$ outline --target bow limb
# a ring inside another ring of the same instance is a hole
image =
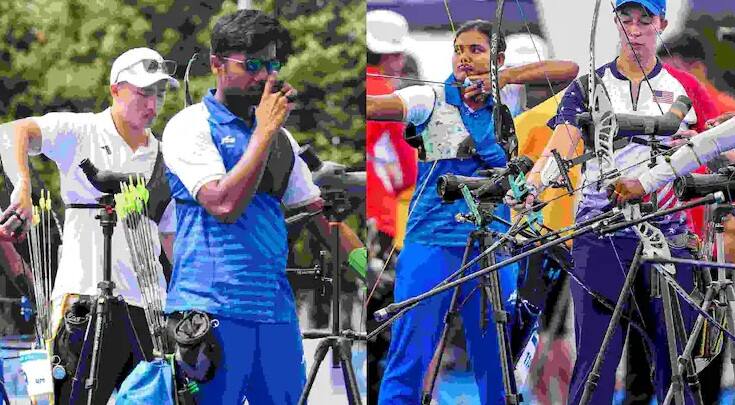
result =
[[[500,55],[501,53],[499,49],[503,14],[505,1],[503,0],[498,0],[496,5],[495,20],[491,42],[491,58],[490,62],[491,66],[490,72],[492,87],[491,93],[493,98],[493,118],[495,139],[501,145],[505,152],[508,160],[517,156],[518,152],[518,142],[510,112],[507,106],[503,105],[500,95],[499,76]]]
[[[541,168],[540,172],[541,182],[541,187],[545,187],[555,182],[561,175],[563,170],[565,173],[569,168],[563,166],[549,155],[542,155],[540,159],[547,159],[545,164]],[[519,0],[515,0],[516,5],[520,15],[523,20],[526,32],[530,40],[539,63],[543,60],[533,37],[528,20],[520,4]],[[558,112],[560,108],[560,104],[557,98],[551,81],[546,71],[543,71],[545,80]],[[577,144],[569,129],[565,124],[563,127],[571,146]],[[573,189],[571,184],[564,184],[569,192],[558,197],[559,198],[570,195],[578,190]]]
[[[601,0],[596,0],[593,12],[590,36],[590,70],[588,78],[588,91],[589,109],[592,115],[594,130],[594,147],[597,157],[600,175],[597,181],[597,190],[601,189],[606,183],[616,180],[620,175],[615,166],[613,157],[614,153],[613,140],[617,134],[618,127],[609,97],[603,84],[596,74],[595,53],[596,31],[599,15]]]
[[[643,250],[646,255],[666,259],[672,258],[669,246],[663,233],[659,228],[653,226],[647,221],[638,224],[634,226],[634,231],[640,239],[643,244]],[[641,219],[640,204],[626,204],[622,210],[626,221]],[[657,264],[653,266],[659,266],[671,275],[675,274],[676,270],[673,264],[669,263]]]

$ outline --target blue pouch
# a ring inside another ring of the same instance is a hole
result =
[[[122,405],[145,404],[168,405],[174,405],[175,403],[173,395],[174,391],[173,382],[173,372],[170,364],[162,359],[157,359],[150,362],[140,362],[122,384],[116,397],[116,404]]]

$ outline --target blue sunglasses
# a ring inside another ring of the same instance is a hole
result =
[[[245,61],[226,57],[223,57],[223,59],[231,61],[236,62],[242,65],[247,72],[252,73],[258,73],[264,66],[268,73],[276,72],[280,70],[282,65],[280,61],[276,59],[266,60],[259,58],[254,58],[243,60]]]

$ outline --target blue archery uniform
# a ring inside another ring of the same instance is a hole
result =
[[[455,214],[470,211],[463,199],[447,204],[443,203],[436,190],[437,179],[442,175],[449,174],[472,176],[480,169],[505,166],[506,158],[503,149],[495,140],[492,113],[493,103],[491,97],[480,109],[473,111],[462,102],[459,88],[451,85],[456,82],[453,75],[446,80],[443,90],[424,86],[413,86],[396,92],[408,108],[407,120],[417,126],[417,133],[432,136],[426,131],[443,131],[436,136],[445,137],[449,133],[470,135],[475,145],[477,155],[466,158],[450,158],[427,162],[419,162],[416,190],[411,201],[404,248],[398,257],[394,295],[397,302],[427,291],[459,269],[469,234],[476,228],[471,223],[456,223]],[[393,325],[387,362],[379,394],[379,404],[420,404],[422,382],[438,341],[452,293],[448,291],[423,302],[400,318]],[[464,324],[468,351],[483,405],[504,403],[498,344],[492,321],[488,312],[488,330],[480,330],[480,294],[476,289],[478,282],[474,280],[462,286],[459,301],[464,303],[460,310]],[[517,286],[517,267],[513,265],[500,269],[502,297],[506,302]],[[499,203],[494,214],[509,220],[509,208]],[[457,111],[462,122],[450,122],[448,131],[444,117],[457,117]],[[505,225],[493,221],[491,228],[500,231],[508,230]],[[477,256],[478,250],[475,245],[470,258]],[[476,264],[467,273],[480,269]]]
[[[295,403],[305,381],[301,337],[296,316],[293,293],[286,277],[287,235],[281,204],[291,207],[309,204],[319,198],[319,189],[314,185],[304,162],[296,155],[283,197],[257,191],[240,217],[232,224],[221,223],[193,198],[203,185],[221,178],[234,167],[243,155],[254,130],[214,98],[212,89],[201,103],[189,107],[175,115],[165,128],[163,153],[168,167],[168,177],[177,212],[177,235],[174,248],[174,267],[166,305],[166,312],[196,309],[211,313],[221,324],[213,330],[223,348],[224,358],[212,381],[202,385],[201,398],[210,403],[235,403],[245,397],[256,403]],[[298,150],[298,145],[288,133],[292,151]]]
[[[464,159],[446,159],[433,162],[419,161],[416,188],[410,204],[411,215],[408,219],[405,242],[444,246],[465,246],[468,234],[474,229],[473,223],[458,223],[455,218],[455,214],[468,212],[468,207],[462,198],[451,203],[443,203],[437,192],[437,181],[442,175],[451,174],[462,176],[474,176],[478,170],[493,167],[502,167],[507,163],[505,154],[502,148],[495,140],[492,112],[493,98],[488,98],[486,106],[476,111],[472,111],[462,102],[459,88],[446,84],[444,93],[446,103],[459,109],[463,124],[473,139],[476,150],[476,157]],[[511,217],[509,208],[505,205],[498,205],[494,214],[506,220]],[[507,226],[494,221],[489,228],[502,231],[507,230]],[[426,129],[428,121],[417,123],[416,133],[421,133]],[[454,80],[453,74],[446,82]],[[422,187],[424,191],[419,195]],[[436,167],[431,168],[436,162]]]

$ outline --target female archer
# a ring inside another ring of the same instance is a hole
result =
[[[466,22],[454,34],[453,72],[441,87],[413,86],[396,91],[389,95],[367,97],[367,120],[400,121],[413,124],[425,140],[443,146],[427,149],[418,164],[417,186],[411,202],[404,247],[398,258],[394,294],[397,301],[426,292],[460,268],[469,234],[475,229],[473,224],[456,222],[455,214],[468,211],[464,202],[443,203],[436,190],[437,179],[444,174],[471,176],[481,169],[505,166],[507,154],[495,138],[493,114],[494,102],[490,94],[491,23],[481,20]],[[420,404],[422,381],[439,338],[442,322],[449,307],[451,294],[447,292],[428,299],[402,316],[393,324],[387,363],[379,395],[379,404]],[[459,299],[469,354],[483,404],[505,403],[497,338],[491,330],[485,331],[480,328],[481,298],[475,281],[463,285]],[[499,77],[500,87],[510,83],[524,83],[543,80],[569,80],[576,76],[578,68],[573,62],[545,61],[503,70]],[[516,266],[511,266],[500,271],[503,300],[507,300],[516,287]],[[501,35],[498,42],[498,66],[503,65],[505,44]],[[506,205],[496,204],[495,215],[507,219],[510,211]],[[505,227],[496,222],[490,225],[495,230],[506,231]],[[487,326],[493,322],[487,314]],[[460,84],[466,82],[472,83],[465,88]],[[463,148],[470,141],[472,148]],[[476,247],[471,257],[478,255]]]
[[[678,96],[687,94],[695,108],[684,117],[678,135],[691,136],[704,127],[711,101],[692,76],[662,64],[656,57],[656,42],[658,35],[668,25],[665,16],[666,0],[617,0],[615,4],[615,20],[622,46],[616,59],[596,69],[597,83],[603,84],[612,112],[648,115],[659,115],[668,110]],[[615,387],[615,374],[626,334],[651,344],[649,362],[655,369],[655,385],[659,401],[663,400],[671,382],[671,368],[662,300],[651,297],[651,272],[641,269],[630,297],[630,325],[617,325],[598,376],[591,376],[594,362],[599,352],[612,313],[579,285],[572,283],[571,290],[574,304],[577,357],[571,381],[569,404],[578,404],[584,396],[586,382],[596,380],[596,389],[587,391],[587,400],[593,404],[611,403]],[[617,300],[640,240],[630,227],[604,239],[590,234],[575,238],[572,252],[576,274],[589,289],[613,302]],[[587,149],[596,151],[592,132],[576,124],[576,114],[591,110],[588,105],[594,103],[588,89],[582,87],[584,80],[572,84],[565,93],[556,116],[548,124],[555,130],[544,152],[528,176],[528,185],[532,192],[521,201],[509,195],[505,201],[518,209],[533,207],[539,192],[549,184],[541,176],[554,149],[565,158],[572,155],[581,140]],[[615,190],[609,195],[606,187],[599,186],[607,172],[604,163],[593,157],[583,168],[583,185],[576,215],[577,223],[613,210],[615,200],[620,199]],[[645,138],[614,148],[609,169],[624,170],[625,177],[640,177],[647,171],[652,152]],[[664,216],[651,224],[663,232],[673,257],[691,257],[688,248],[690,240],[685,213]],[[672,208],[679,204],[670,183],[656,191],[658,208]],[[677,266],[675,277],[683,288],[691,291],[693,278],[691,266]],[[684,323],[689,331],[695,312],[682,301],[681,306]],[[642,370],[628,368],[629,378]]]

